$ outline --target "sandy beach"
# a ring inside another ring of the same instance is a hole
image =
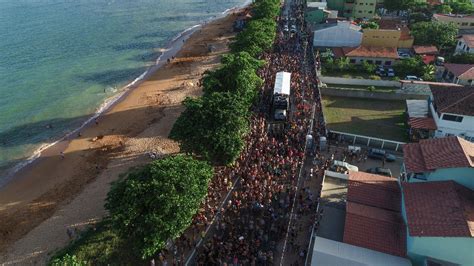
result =
[[[65,230],[69,227],[81,229],[106,215],[103,204],[111,183],[129,168],[150,161],[148,152],[155,152],[159,155],[173,154],[179,152],[179,144],[167,138],[175,120],[183,110],[181,102],[186,96],[199,96],[202,90],[196,85],[203,72],[218,65],[222,54],[228,51],[228,45],[234,35],[232,25],[238,15],[234,12],[227,16],[209,23],[194,32],[186,41],[173,60],[162,67],[148,76],[145,81],[132,90],[121,100],[89,126],[85,128],[71,140],[63,141],[44,151],[39,159],[16,174],[12,181],[0,190],[0,260],[0,264],[44,264],[53,252],[67,244],[69,240]]]

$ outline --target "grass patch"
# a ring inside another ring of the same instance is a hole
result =
[[[129,248],[126,245],[113,230],[109,221],[106,219],[97,224],[95,228],[91,228],[85,232],[76,240],[72,242],[66,247],[58,252],[52,257],[51,261],[56,258],[60,258],[67,254],[76,256],[77,259],[81,261],[86,261],[88,265],[122,265],[125,263],[131,265],[147,265],[142,260],[132,255]]]
[[[371,86],[358,85],[354,85],[336,84],[332,84],[328,83],[326,84],[328,88],[343,89],[345,88],[363,90],[367,90],[369,89],[367,88]],[[399,88],[394,87],[378,86],[373,86],[375,89],[375,91],[386,92],[392,92],[398,89]]]
[[[340,97],[330,97],[326,96],[322,98],[324,114],[329,129],[356,134],[369,136],[398,141],[407,141],[407,130],[405,124],[405,102],[392,100],[390,101]]]

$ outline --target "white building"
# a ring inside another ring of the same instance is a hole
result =
[[[432,94],[429,100],[429,105],[432,116],[436,124],[437,128],[435,132],[435,137],[454,136],[459,136],[474,143],[474,87],[438,87],[432,86],[431,88]]]
[[[354,25],[348,21],[338,21],[337,23],[325,24],[322,28],[315,30],[314,35],[313,43],[314,47],[358,47],[361,43],[363,34],[361,30],[360,26]]]
[[[474,53],[474,35],[468,34],[466,35],[462,35],[458,40],[455,50],[455,54],[468,53]]]

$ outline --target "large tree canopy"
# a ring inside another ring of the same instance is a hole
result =
[[[213,174],[212,167],[205,162],[198,161],[188,156],[178,155],[155,161],[141,169],[132,171],[124,180],[114,183],[108,195],[105,207],[109,210],[113,226],[126,241],[136,254],[145,259],[151,257],[158,251],[164,248],[167,241],[178,237],[190,225],[193,216],[197,211],[203,198],[207,193],[208,184]]]
[[[236,40],[231,46],[233,50],[237,52],[241,51],[245,51],[249,53],[252,57],[257,57],[265,51],[269,50],[272,47],[274,39],[276,35],[276,23],[274,19],[270,18],[264,18],[252,20],[248,23],[245,29],[237,35]]]
[[[420,22],[416,23],[411,26],[411,33],[415,39],[415,44],[420,45],[435,45],[441,49],[453,46],[456,42],[456,38],[458,31],[457,26],[453,23],[446,23],[434,21],[428,22]]]
[[[217,164],[230,164],[238,157],[244,145],[243,137],[247,134],[249,127],[248,117],[249,113],[247,104],[237,95],[227,92],[220,93],[216,92],[197,99],[187,98],[184,102],[186,109],[177,120],[172,129],[170,137],[179,141],[183,150],[189,152],[193,152]]]
[[[210,71],[206,72],[203,78],[203,90],[206,95],[215,92],[222,92],[229,91],[237,94],[250,105],[254,100],[257,94],[258,89],[262,86],[263,82],[261,78],[256,74],[256,70],[262,66],[264,62],[251,57],[247,52],[241,52],[223,56],[222,61],[222,66],[218,69],[214,71]]]

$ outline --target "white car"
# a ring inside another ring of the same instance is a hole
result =
[[[406,53],[402,52],[398,52],[398,54],[401,59],[405,59],[410,58],[410,55]]]
[[[390,67],[387,71],[387,77],[394,77],[395,75],[395,73],[393,69],[391,68]]]
[[[342,170],[343,172],[350,171],[358,172],[359,171],[358,167],[342,161],[334,160],[330,168],[330,170],[338,172],[337,170],[341,171]]]
[[[405,77],[405,80],[421,81],[423,81],[423,79],[416,77],[418,76],[411,75],[409,75]]]
[[[288,32],[289,30],[289,29],[288,25],[284,25],[283,30],[284,32]]]
[[[296,33],[297,32],[296,25],[293,24],[291,27],[291,33]]]

